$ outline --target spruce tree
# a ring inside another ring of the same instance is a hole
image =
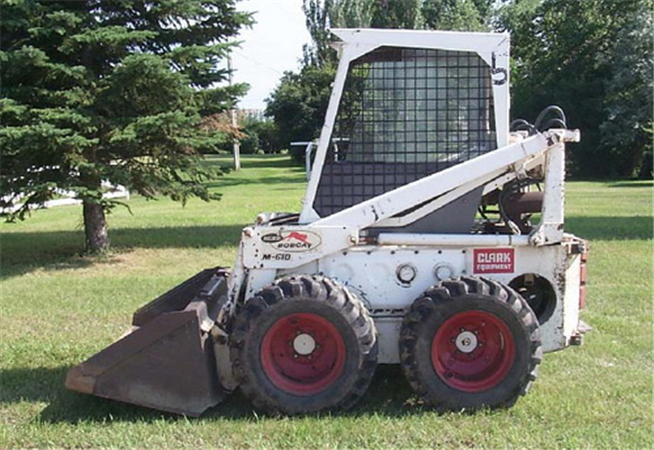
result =
[[[0,60],[2,83],[0,99],[0,144],[2,155],[0,174],[0,207],[21,202],[23,206],[9,215],[8,219],[24,218],[31,208],[53,197],[59,189],[73,192],[82,201],[87,251],[98,252],[108,248],[106,212],[116,205],[118,201],[102,197],[108,185],[121,185],[148,198],[165,195],[182,202],[193,196],[206,200],[214,198],[201,183],[216,174],[202,164],[202,154],[216,149],[225,136],[209,126],[203,126],[203,119],[231,107],[239,96],[244,94],[246,85],[218,86],[229,74],[218,65],[234,44],[233,40],[241,28],[252,23],[250,14],[236,11],[235,0],[127,0],[51,1],[2,0]]]

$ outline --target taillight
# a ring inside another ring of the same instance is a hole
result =
[[[585,308],[586,304],[586,287],[587,267],[587,263],[588,247],[586,243],[586,247],[583,253],[581,254],[580,271],[579,310]]]

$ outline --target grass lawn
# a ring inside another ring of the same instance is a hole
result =
[[[296,418],[274,418],[257,415],[238,393],[198,419],[189,419],[66,391],[62,384],[68,369],[114,341],[129,325],[132,312],[139,306],[205,267],[233,264],[241,228],[262,211],[298,211],[306,182],[301,168],[290,166],[285,157],[244,157],[242,172],[228,174],[211,185],[224,196],[220,202],[206,203],[194,199],[184,208],[168,200],[149,201],[136,197],[129,201],[133,214],[120,207],[109,216],[113,253],[96,259],[79,256],[84,241],[79,205],[38,211],[27,222],[1,225],[0,335],[0,448],[515,448],[654,448],[653,427],[652,182],[568,182],[566,229],[590,240],[588,304],[582,318],[593,327],[582,346],[546,355],[535,388],[510,410],[466,414],[452,413],[441,415],[419,405],[397,367],[380,367],[362,404],[347,413]]]

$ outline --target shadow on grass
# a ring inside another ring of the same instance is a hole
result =
[[[40,421],[51,423],[66,423],[119,421],[132,422],[151,422],[163,419],[172,422],[187,419],[182,416],[165,413],[147,408],[69,391],[64,387],[65,376],[70,367],[65,366],[53,368],[24,368],[3,370],[0,394],[0,403],[6,408],[16,402],[42,402],[48,404],[40,413]],[[398,366],[380,365],[369,389],[359,404],[349,411],[322,413],[316,413],[313,417],[364,417],[374,415],[398,417],[422,413],[427,408],[416,404],[416,399],[409,387]],[[208,410],[199,418],[190,420],[210,420],[220,419],[257,421],[262,415],[254,412],[249,401],[237,391],[226,398],[222,403]]]
[[[287,168],[296,169],[297,172],[304,172],[304,166],[293,162],[289,155],[250,155],[242,159],[242,167],[246,169],[251,168]]]
[[[609,184],[609,187],[624,188],[639,188],[654,187],[654,180],[643,180],[641,181],[622,181]]]
[[[269,155],[241,155],[241,165],[242,169],[255,169],[278,168],[286,168],[297,169],[297,171],[304,172],[304,165],[293,161],[289,155],[271,154]],[[233,171],[233,160],[231,155],[221,154],[219,155],[205,155],[205,161],[207,164],[221,169],[228,173]]]
[[[565,227],[566,231],[573,233],[584,239],[593,240],[617,240],[650,239],[653,237],[654,227],[653,221],[651,216],[609,217],[580,217],[570,216],[565,219]]]
[[[56,423],[101,422],[114,421],[149,422],[168,417],[172,420],[178,420],[180,417],[141,407],[81,394],[67,390],[64,386],[64,382],[69,366],[51,368],[39,368],[9,369],[3,370],[1,383],[2,391],[0,402],[6,409],[11,403],[26,402],[42,402],[48,405],[40,412],[40,418],[43,422]]]
[[[245,171],[237,172],[231,168],[232,163],[231,158],[227,159],[223,156],[209,156],[206,161],[210,165],[221,169],[224,175],[205,183],[205,186],[210,189],[220,188],[243,185],[265,185],[271,189],[275,189],[275,185],[282,184],[303,184],[307,182],[304,167],[293,163],[289,156],[275,155],[247,155],[242,158],[242,169]],[[274,171],[266,172],[248,172],[249,169],[259,170],[262,169],[275,169]],[[284,173],[284,176],[280,176],[279,173]]]
[[[297,176],[293,171],[289,176],[285,177],[281,176],[259,177],[221,177],[203,184],[209,189],[213,189],[250,184],[248,185],[266,185],[270,190],[279,189],[274,185],[281,184],[287,185],[290,184],[304,184],[308,181],[305,178]]]
[[[82,268],[97,264],[112,263],[111,255],[91,257],[81,255],[80,251],[84,246],[84,238],[83,231],[70,231],[13,233],[4,235],[0,241],[2,249],[2,263],[0,279],[20,275],[41,268],[48,270],[56,270]],[[140,229],[136,228],[121,228],[111,230],[112,248],[118,252],[135,248],[215,248],[223,246],[237,246],[244,225],[169,227]]]

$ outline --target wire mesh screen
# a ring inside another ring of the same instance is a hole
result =
[[[439,50],[382,47],[351,62],[329,149],[321,176],[313,208],[323,217],[416,180],[487,152],[496,148],[490,68],[476,53]]]

